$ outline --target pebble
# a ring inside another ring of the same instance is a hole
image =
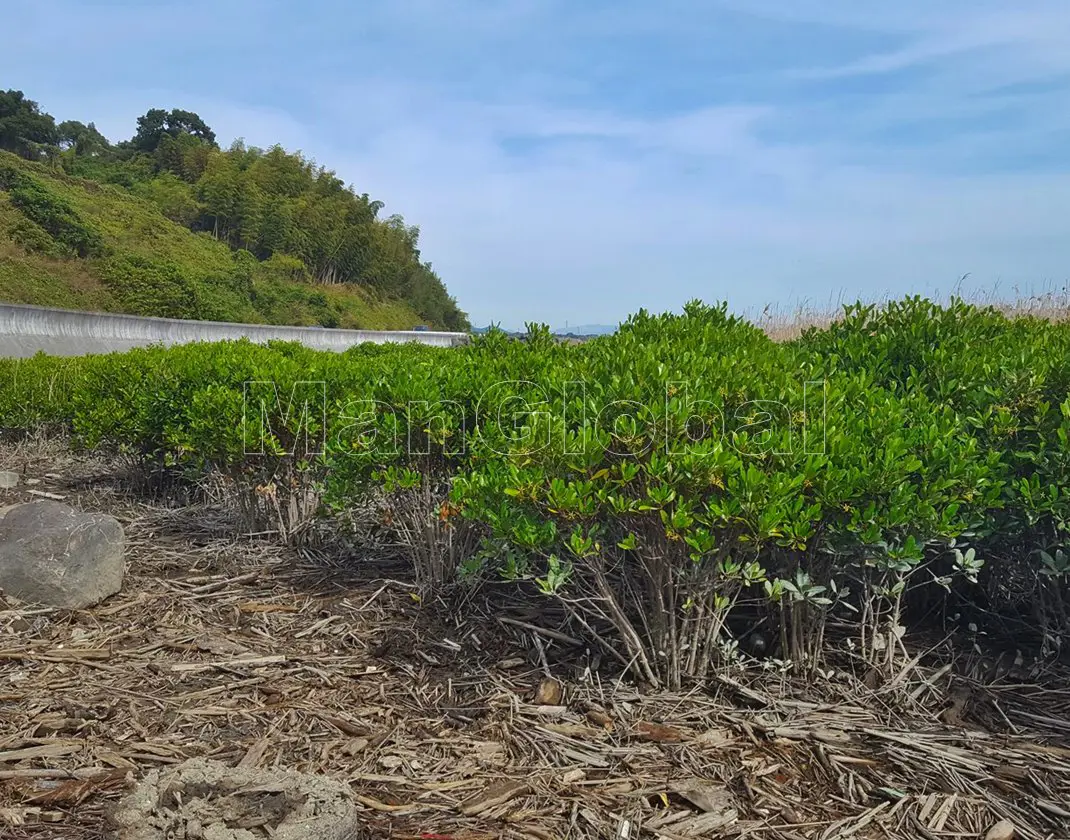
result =
[[[534,701],[535,705],[556,706],[562,705],[563,697],[563,686],[560,681],[552,678],[545,678],[540,683],[536,692]]]
[[[991,827],[985,835],[984,840],[1015,840],[1017,834],[1013,823],[1008,820],[1001,820]]]

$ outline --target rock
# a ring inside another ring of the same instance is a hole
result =
[[[0,489],[13,489],[19,485],[20,478],[17,473],[9,471],[0,471]]]
[[[538,686],[533,703],[536,705],[545,706],[556,706],[561,705],[563,698],[563,687],[560,681],[549,677],[542,680]]]
[[[82,609],[96,604],[119,591],[123,582],[125,537],[122,527],[113,517],[103,514],[79,512],[66,505],[52,501],[37,501],[12,506],[0,520],[0,590],[22,601],[72,609]]]
[[[334,779],[287,770],[266,770],[235,767],[197,757],[170,768],[151,771],[108,815],[116,840],[163,840],[174,837],[201,838],[205,840],[253,840],[269,836],[275,840],[356,840],[367,835],[362,829],[354,797],[348,785]]]
[[[985,835],[985,840],[1014,840],[1017,835],[1014,825],[1010,820],[1001,820],[991,827]]]

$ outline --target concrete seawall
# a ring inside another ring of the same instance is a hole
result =
[[[146,317],[106,313],[84,312],[25,305],[0,304],[0,357],[29,357],[40,351],[53,355],[74,356],[119,351],[155,344],[167,345],[247,338],[253,342],[264,343],[270,340],[296,341],[312,349],[340,351],[364,342],[380,343],[413,341],[428,345],[448,347],[464,343],[470,338],[467,333],[419,331],[376,331],[331,329],[307,327],[256,325]]]

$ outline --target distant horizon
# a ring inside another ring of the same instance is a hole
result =
[[[916,292],[899,295],[860,295],[853,297],[845,295],[820,303],[804,300],[791,305],[773,302],[744,309],[733,307],[730,301],[698,298],[705,304],[718,305],[723,302],[727,303],[729,312],[752,321],[819,321],[839,315],[844,306],[859,303],[865,305],[880,305],[889,301],[917,295],[945,305],[954,297],[979,306],[993,306],[1007,310],[1045,309],[1042,303],[1046,298],[1054,308],[1070,309],[1070,283],[1049,283],[1003,288],[998,282],[985,287],[967,284],[968,278],[960,278],[958,283],[952,285],[945,291]],[[567,321],[559,326],[550,325],[551,332],[556,334],[595,335],[613,332],[635,311],[613,324],[589,322],[573,324]],[[485,331],[495,324],[508,333],[523,333],[527,328],[523,325],[509,325],[492,319],[488,324],[473,323],[472,332]],[[653,314],[668,312],[682,312],[683,306],[673,308],[639,307]],[[529,319],[530,323],[546,323]]]
[[[603,334],[614,331],[618,328],[619,324],[579,324],[556,327],[550,326],[551,333],[586,335]],[[526,331],[524,326],[512,326],[492,322],[485,325],[473,325],[472,332],[481,332],[489,330],[493,326],[497,326],[505,332],[518,333]]]

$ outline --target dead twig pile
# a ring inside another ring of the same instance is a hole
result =
[[[242,767],[278,767],[325,774],[349,782],[364,812],[368,836],[474,838],[748,837],[762,839],[982,837],[995,822],[1009,820],[1023,840],[1070,838],[1070,687],[1056,685],[1017,687],[972,685],[949,670],[913,670],[905,704],[838,674],[822,685],[828,700],[774,672],[721,677],[703,690],[645,695],[597,670],[568,675],[551,654],[576,640],[533,629],[537,620],[473,618],[450,627],[433,623],[410,583],[376,578],[374,572],[313,550],[222,538],[206,510],[148,508],[94,487],[45,482],[39,486],[119,515],[129,536],[129,570],[124,592],[95,610],[71,613],[0,601],[0,836],[7,838],[104,838],[106,811],[136,776],[198,755]],[[539,650],[539,665],[517,655],[520,641]],[[562,678],[563,688],[544,682],[547,670]],[[0,497],[0,505],[19,500],[17,491]]]

